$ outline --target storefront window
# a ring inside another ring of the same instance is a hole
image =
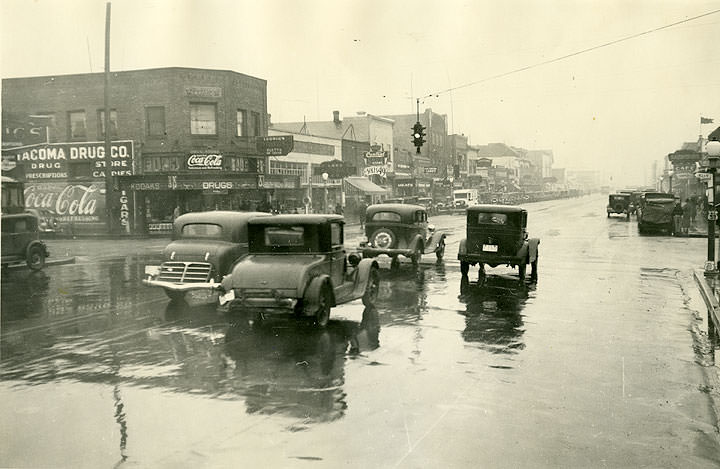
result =
[[[190,115],[191,135],[217,135],[217,125],[216,112],[217,108],[216,104],[200,103],[190,103]]]

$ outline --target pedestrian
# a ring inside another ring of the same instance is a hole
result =
[[[367,205],[365,201],[363,201],[359,204],[358,209],[358,216],[361,229],[365,228],[364,227],[366,216]]]
[[[175,206],[173,213],[173,220],[177,219],[180,215],[181,213],[180,206],[178,205]]]
[[[672,221],[673,219],[672,228],[672,235],[676,236],[682,233],[682,225],[683,209],[679,201],[676,201],[675,205],[672,212]]]
[[[686,199],[686,201],[683,207],[682,220],[682,230],[683,234],[687,236],[689,234],[689,230],[691,218],[691,208],[690,199]]]
[[[689,213],[690,217],[690,223],[693,227],[694,226],[696,219],[697,211],[697,207],[696,196],[693,196],[688,199],[687,205],[688,204]]]

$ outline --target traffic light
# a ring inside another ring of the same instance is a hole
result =
[[[412,135],[413,139],[413,144],[417,149],[417,153],[420,154],[420,149],[425,142],[425,127],[420,124],[420,122],[416,122],[413,127],[413,131]]]

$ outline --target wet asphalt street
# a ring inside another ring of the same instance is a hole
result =
[[[706,333],[706,311],[691,273],[704,263],[706,240],[638,235],[635,219],[606,218],[604,195],[527,204],[530,236],[541,238],[538,282],[518,282],[516,271],[506,267],[489,268],[487,281],[477,284],[477,269],[471,269],[469,282],[462,281],[456,253],[464,231],[464,216],[432,216],[431,222],[449,233],[445,261],[426,255],[417,271],[406,260],[398,271],[391,271],[387,260],[382,264],[380,294],[375,308],[364,309],[360,301],[332,308],[330,325],[322,332],[287,321],[254,333],[239,328],[215,309],[211,298],[193,297],[188,308],[170,306],[163,292],[140,285],[145,264],[158,261],[166,240],[48,240],[53,257],[76,256],[76,264],[50,266],[38,274],[14,270],[2,276],[2,321],[0,378],[0,467],[273,467],[351,468],[500,467],[717,467],[720,463],[717,408],[718,370]],[[360,227],[348,227],[346,246],[357,246]]]

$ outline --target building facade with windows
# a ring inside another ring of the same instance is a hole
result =
[[[266,174],[267,157],[258,150],[258,137],[267,136],[267,85],[265,80],[231,71],[172,67],[168,68],[112,72],[110,79],[110,132],[115,150],[110,159],[104,159],[104,73],[2,79],[2,116],[43,116],[48,121],[46,142],[3,148],[3,167],[13,166],[13,174],[26,182],[26,192],[37,196],[30,198],[57,215],[70,231],[93,233],[106,231],[105,191],[112,190],[110,217],[117,217],[122,232],[138,234],[168,231],[176,206],[181,212],[211,209],[254,209],[268,204],[270,195],[264,184],[278,182]],[[83,214],[61,213],[63,205],[77,206],[83,197],[87,208]],[[105,170],[109,166],[114,177],[113,187],[105,187]]]

